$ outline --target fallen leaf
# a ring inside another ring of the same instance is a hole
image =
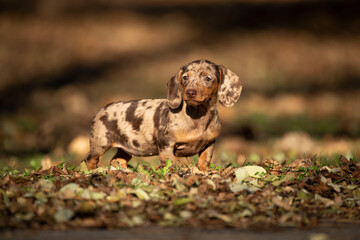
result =
[[[80,172],[87,173],[89,172],[89,170],[85,162],[86,161],[82,161],[79,166],[75,168],[75,170]]]
[[[252,193],[256,192],[256,191],[260,190],[260,188],[246,184],[240,183],[230,183],[229,186],[231,191],[235,193],[238,192],[246,190]]]
[[[249,174],[247,170],[243,167],[241,168],[239,168],[235,170],[235,174],[237,183],[241,183],[242,181],[248,177],[249,177]]]
[[[333,200],[323,197],[316,193],[314,197],[315,200],[324,203],[325,207],[328,207],[333,205],[336,203]]]
[[[272,197],[272,202],[277,206],[282,208],[288,211],[292,210],[291,209],[291,207],[288,202],[280,199],[276,197],[274,197],[273,199]]]
[[[202,173],[196,166],[190,168],[191,173],[195,174],[199,174],[203,175],[203,171]]]
[[[327,185],[331,187],[337,192],[341,192],[341,190],[342,186],[340,185],[339,185],[332,183],[328,183]]]
[[[257,178],[261,178],[265,177],[266,173],[266,171],[263,167],[257,166],[245,166],[244,168],[246,169],[250,177]]]
[[[182,192],[186,190],[188,188],[182,183],[181,182],[178,178],[174,178],[176,179],[173,179],[173,184],[177,190],[178,191]]]
[[[237,183],[241,183],[243,181],[248,177],[258,178],[262,178],[265,177],[266,173],[266,170],[263,168],[259,166],[244,166],[246,167],[242,167],[235,170],[235,174]]]
[[[248,209],[244,209],[243,211],[236,213],[235,217],[241,218],[248,217],[252,216],[253,215],[252,211]]]
[[[168,212],[164,214],[164,220],[171,221],[176,221],[177,220],[176,216],[171,213]]]
[[[141,188],[137,188],[134,193],[135,193],[137,197],[141,200],[145,200],[146,201],[150,200],[150,196],[142,189]]]
[[[132,220],[131,218],[133,224],[135,225],[133,226],[140,226],[144,224],[144,220],[142,216],[138,215],[132,216]]]
[[[42,159],[41,164],[41,170],[46,170],[50,168],[55,165],[51,160],[49,157],[44,157],[46,158]]]
[[[58,193],[59,198],[64,199],[72,199],[79,193],[83,191],[83,190],[78,184],[74,183],[69,183],[60,189]]]
[[[47,192],[52,192],[55,186],[54,185],[50,180],[44,179],[40,179],[35,183],[35,187],[42,191]]]
[[[84,199],[91,200],[99,200],[103,199],[106,195],[105,193],[97,191],[93,191],[92,189],[88,188],[86,189],[84,189],[79,196]]]
[[[184,211],[180,211],[179,216],[184,219],[187,219],[191,218],[193,214],[192,213],[192,212],[185,210]]]
[[[296,159],[288,164],[288,167],[295,169],[297,169],[301,167],[305,168],[311,166],[312,162],[311,159],[306,158],[302,158],[300,159]]]
[[[48,198],[46,194],[45,193],[40,191],[41,192],[37,192],[35,195],[36,200],[34,204],[36,205],[43,204],[47,203],[48,202]]]
[[[210,210],[209,212],[208,210],[207,216],[211,218],[217,218],[227,223],[231,222],[233,220],[230,217],[224,214],[222,214],[216,211],[212,210]]]
[[[329,172],[330,173],[336,173],[341,171],[341,170],[340,166],[339,168],[331,168],[327,166],[324,166],[319,169],[321,170],[325,170]]]
[[[59,208],[56,213],[55,212],[54,218],[56,222],[61,223],[68,221],[74,216],[74,211],[70,209],[66,208]]]
[[[278,186],[282,184],[284,182],[290,181],[292,179],[296,177],[296,174],[292,172],[290,172],[286,174],[285,177],[279,180],[275,181],[271,183],[274,186]]]
[[[212,180],[208,179],[206,180],[207,184],[208,184],[212,187],[214,191],[216,190],[216,186],[214,182]]]

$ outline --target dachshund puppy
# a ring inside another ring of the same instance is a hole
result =
[[[117,148],[117,152],[110,163],[113,167],[118,164],[123,168],[127,168],[127,162],[134,156],[144,157],[158,155],[161,162],[170,159],[175,163],[178,157],[186,157],[199,154],[198,168],[206,171],[212,159],[215,140],[220,133],[221,129],[217,108],[217,101],[225,107],[232,107],[238,99],[241,93],[242,87],[239,77],[225,67],[206,60],[196,60],[180,68],[178,72],[167,82],[167,99],[147,99],[117,102],[107,105],[96,114],[92,123],[90,137],[90,151],[85,161],[89,171],[96,168],[100,158],[109,148]]]

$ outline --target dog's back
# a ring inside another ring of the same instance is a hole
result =
[[[160,114],[166,112],[167,107],[167,99],[144,99],[139,100],[111,103],[99,111],[94,118],[90,135],[90,143],[91,147],[90,154],[92,156],[102,155],[103,151],[113,147],[121,148],[131,155],[140,156],[147,156],[158,155],[158,151],[156,133],[160,125]]]

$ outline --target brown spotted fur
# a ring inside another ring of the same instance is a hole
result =
[[[241,94],[242,84],[237,76],[224,66],[217,65],[207,60],[197,60],[182,67],[168,82],[168,94],[167,99],[146,99],[123,102],[117,102],[109,104],[98,112],[93,119],[90,136],[90,151],[86,160],[87,165],[90,170],[96,168],[100,157],[110,148],[119,149],[110,164],[119,163],[124,169],[132,156],[148,156],[159,155],[161,162],[170,159],[175,162],[178,157],[185,157],[199,154],[199,161],[198,165],[201,170],[207,169],[211,161],[216,137],[219,135],[221,129],[216,104],[217,100],[226,107],[232,107]]]

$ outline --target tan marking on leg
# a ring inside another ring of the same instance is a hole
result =
[[[201,171],[207,170],[209,166],[212,159],[213,152],[214,148],[214,142],[211,144],[205,149],[201,152],[200,151],[199,157],[198,166]]]
[[[93,170],[97,168],[98,166],[99,158],[91,158],[87,160],[86,159],[86,164],[88,168],[88,170]]]
[[[110,162],[110,165],[116,168],[120,166],[122,168],[128,169],[127,168],[127,163],[131,158],[132,156],[127,153],[121,149],[119,147],[117,151],[117,152]]]
[[[120,166],[122,168],[127,168],[127,161],[125,159],[117,158],[116,159],[112,159],[110,163],[110,165],[116,168],[118,168]]]
[[[209,155],[205,152],[203,152],[199,157],[198,165],[199,169],[203,171],[207,169],[210,163],[210,162],[207,161],[208,156],[206,155]]]

